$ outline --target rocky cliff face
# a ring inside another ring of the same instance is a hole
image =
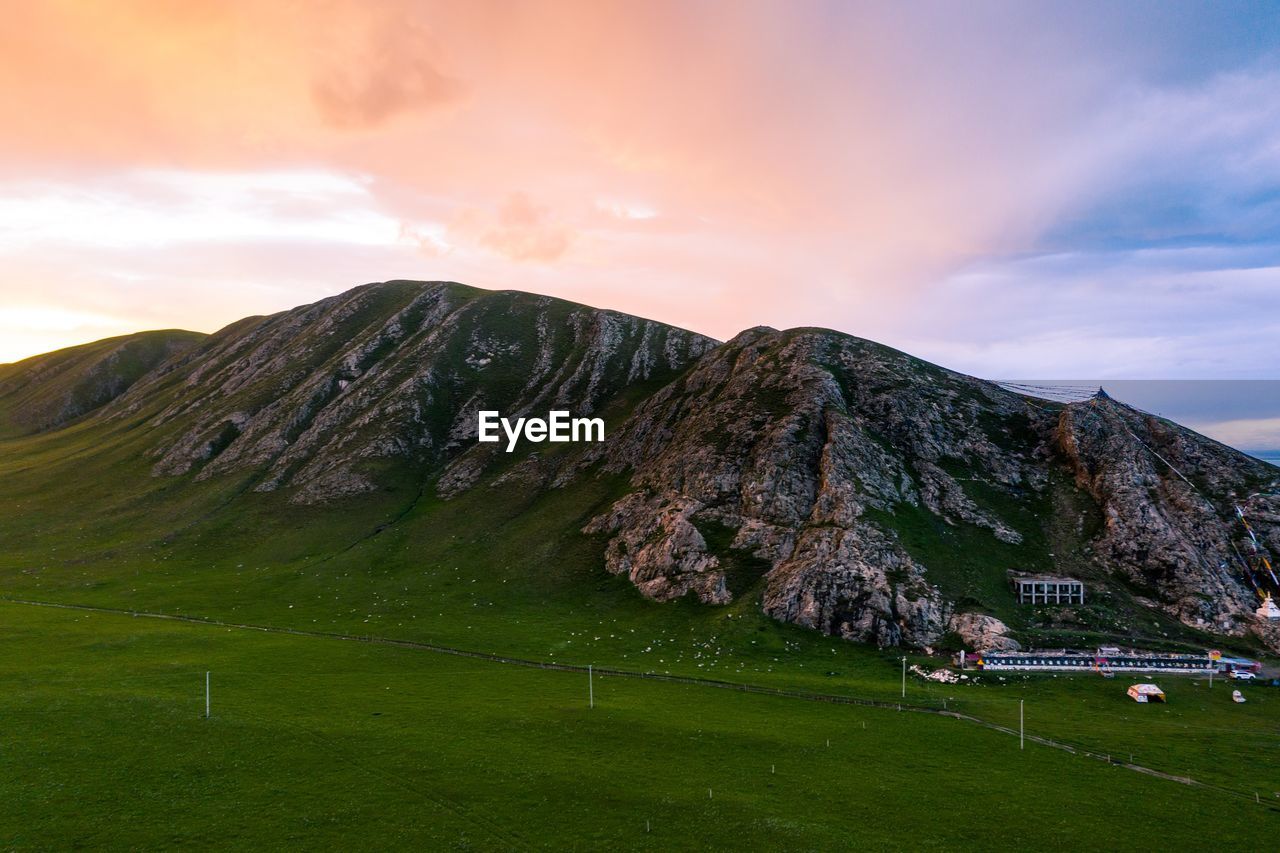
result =
[[[731,547],[769,562],[762,607],[774,617],[852,639],[887,644],[936,642],[946,630],[954,607],[930,581],[928,568],[909,555],[892,531],[870,517],[869,509],[890,515],[900,504],[923,508],[949,523],[977,525],[1005,542],[1019,542],[1020,533],[973,501],[943,465],[953,459],[1009,488],[1035,488],[1045,477],[1031,458],[1036,448],[1011,441],[1009,431],[1028,422],[1026,402],[992,385],[945,371],[885,347],[827,331],[753,329],[701,359],[689,373],[642,405],[601,454],[608,468],[633,471],[633,491],[587,528],[611,534],[605,558],[610,571],[627,574],[647,595],[669,599],[691,591],[710,603],[730,598],[724,570],[698,529],[700,523],[734,530]]]
[[[597,412],[629,387],[657,378],[669,378],[716,344],[711,339],[643,319],[518,292],[487,292],[448,283],[396,282],[367,286],[275,316],[243,321],[214,336],[201,352],[137,388],[115,405],[116,417],[147,410],[152,427],[171,427],[168,438],[154,448],[156,475],[195,474],[198,480],[236,471],[257,474],[257,491],[285,489],[296,503],[321,503],[378,488],[373,462],[392,460],[431,470],[476,449],[476,411],[491,408],[511,417],[570,405],[578,416]],[[478,452],[446,474],[446,493],[474,484],[489,456]],[[155,411],[157,398],[168,403]]]
[[[644,403],[600,456],[609,469],[632,472],[632,491],[586,527],[607,534],[606,567],[630,578],[647,595],[664,600],[691,593],[712,604],[732,599],[723,558],[702,531],[710,527],[732,531],[730,547],[766,562],[761,602],[774,617],[854,640],[931,646],[950,631],[990,649],[1016,646],[1003,622],[968,613],[934,584],[947,569],[945,556],[922,563],[904,544],[901,518],[917,509],[953,528],[977,528],[993,541],[1026,547],[1051,570],[1063,571],[1053,549],[1074,550],[1091,578],[1113,579],[1189,626],[1237,636],[1258,627],[1251,616],[1257,602],[1237,558],[1245,535],[1232,510],[1241,501],[1267,547],[1280,546],[1279,498],[1259,493],[1277,485],[1276,469],[1193,433],[1105,398],[1066,407],[1013,395],[998,386],[949,372],[876,344],[827,331],[756,329],[703,356],[691,371]],[[1045,539],[1057,524],[1054,481],[1065,473],[1105,521],[1095,537],[1078,525]]]
[[[1077,484],[1101,505],[1106,523],[1096,542],[1099,559],[1188,625],[1220,633],[1239,634],[1248,629],[1258,599],[1242,577],[1245,554],[1251,552],[1245,528],[1232,513],[1239,505],[1270,548],[1280,546],[1280,495],[1274,494],[1278,472],[1274,468],[1167,421],[1103,398],[1067,407],[1060,415],[1053,439],[1062,450]]]

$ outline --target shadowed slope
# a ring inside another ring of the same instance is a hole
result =
[[[159,330],[106,339],[28,358],[16,363],[0,365],[0,435],[17,435],[55,429],[112,401],[160,364],[177,354],[195,348],[206,336],[202,333],[179,330]]]

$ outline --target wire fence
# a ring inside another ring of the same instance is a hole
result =
[[[930,704],[815,692],[701,677],[546,661],[483,652],[424,642],[369,635],[304,630],[285,627],[231,622],[204,617],[3,597],[0,601],[12,604],[105,613],[276,634],[337,640],[411,649],[534,669],[685,685],[797,700],[939,716],[959,720],[993,731],[1025,739],[1029,742],[1187,786],[1212,791],[1231,798],[1253,802],[1271,811],[1280,812],[1280,792],[1271,792],[1265,799],[1258,790],[1247,791],[1157,769],[1122,758],[1135,754],[1138,750],[1111,752],[1070,739],[1052,738],[1034,734],[947,707],[948,699],[936,699]]]

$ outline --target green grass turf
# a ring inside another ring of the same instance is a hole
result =
[[[154,847],[190,844],[216,848],[625,849],[1119,849],[1131,847],[1202,848],[1207,838],[1218,846],[1263,849],[1278,827],[1276,814],[1248,803],[1032,744],[1020,752],[1016,739],[955,719],[617,678],[596,679],[597,708],[587,709],[585,677],[363,643],[8,604],[0,606],[0,714],[6,734],[0,756],[0,844],[8,848]],[[202,720],[204,670],[213,671],[213,715]]]

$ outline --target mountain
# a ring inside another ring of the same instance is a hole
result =
[[[566,406],[581,416],[598,412],[647,383],[669,379],[716,344],[710,338],[630,316],[519,292],[488,292],[459,285],[393,282],[367,286],[281,314],[240,322],[212,336],[199,351],[185,354],[114,402],[111,418],[143,417],[150,428],[177,428],[176,436],[153,448],[156,475],[194,474],[198,480],[233,472],[253,472],[257,491],[287,490],[296,503],[315,503],[374,490],[377,486],[372,470],[387,459],[431,471],[475,443],[477,410],[493,408],[511,416]],[[461,485],[468,475],[455,471],[450,477]]]
[[[1236,552],[1248,557],[1248,534],[1235,515],[1240,505],[1266,550],[1280,547],[1280,470],[1106,396],[1073,405],[1029,398],[868,341],[823,329],[751,329],[724,343],[655,322],[526,293],[400,281],[367,286],[277,315],[248,319],[168,352],[76,426],[116,452],[111,470],[137,488],[139,497],[82,498],[77,513],[143,514],[143,506],[200,505],[173,529],[202,524],[212,531],[193,552],[226,562],[242,557],[238,518],[286,525],[291,534],[272,554],[300,563],[254,593],[260,596],[334,556],[315,553],[320,532],[397,500],[363,541],[406,555],[437,545],[416,539],[404,518],[455,519],[430,534],[487,543],[523,577],[555,574],[545,552],[500,544],[540,540],[591,552],[597,577],[619,576],[649,599],[723,607],[749,602],[775,620],[876,645],[1000,647],[1123,638],[1186,643],[1255,636],[1280,649],[1280,632],[1254,619],[1255,598]],[[515,450],[476,441],[476,412],[489,408],[509,417],[544,414],[554,408],[605,419],[606,441],[569,445],[519,443]],[[1083,608],[1029,608],[1012,600],[1010,571],[1053,572],[1083,579],[1090,590]],[[57,371],[25,382],[22,417],[60,400],[65,382]],[[10,449],[54,459],[85,453],[82,442],[57,450],[58,418],[29,417],[48,439]],[[97,557],[76,557],[75,577],[90,578],[93,560],[121,561],[117,545],[103,544]],[[477,519],[471,507],[500,507],[508,526]],[[43,474],[26,469],[26,495],[40,491]],[[177,534],[148,533],[161,548]],[[536,500],[575,509],[535,510]],[[67,364],[66,351],[39,358]],[[404,578],[406,596],[424,580]]]
[[[180,330],[161,330],[116,337],[29,358],[15,363],[0,365],[0,435],[22,434],[57,428],[110,402],[173,355],[192,349],[204,339],[204,334]]]
[[[735,595],[734,563],[752,559],[763,578],[762,607],[773,617],[852,639],[887,644],[936,645],[949,630],[993,642],[1004,629],[989,614],[1018,615],[1009,603],[1005,570],[1060,572],[1090,581],[1092,605],[1055,615],[1102,632],[1116,628],[1127,598],[1136,597],[1194,627],[1228,635],[1249,631],[1256,601],[1232,555],[1247,533],[1234,517],[1234,504],[1243,503],[1266,541],[1275,547],[1280,499],[1255,493],[1276,485],[1279,472],[1255,459],[1105,397],[1069,406],[1029,399],[873,343],[828,331],[754,329],[703,357],[689,372],[642,404],[601,453],[610,468],[632,472],[632,491],[588,527],[610,533],[606,567],[627,575],[648,595],[666,599],[692,592],[706,602],[724,603]]]

